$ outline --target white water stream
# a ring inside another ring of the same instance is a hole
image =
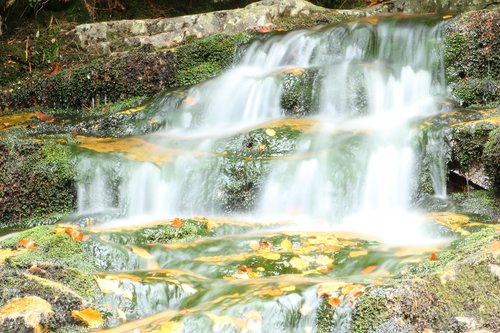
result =
[[[391,19],[373,24],[362,22],[315,31],[298,31],[273,37],[266,41],[257,41],[248,48],[242,60],[225,74],[190,89],[188,99],[176,104],[168,96],[163,103],[170,113],[169,126],[164,133],[148,138],[160,145],[171,145],[170,138],[174,134],[182,137],[185,152],[162,166],[147,162],[133,162],[121,166],[119,183],[111,186],[117,173],[110,161],[95,158],[81,161],[80,170],[84,180],[78,186],[79,212],[99,211],[109,209],[117,210],[123,217],[136,219],[181,216],[207,216],[224,215],[219,207],[216,184],[221,174],[222,165],[218,159],[204,156],[212,152],[214,137],[227,136],[268,120],[283,117],[281,102],[284,87],[283,72],[298,69],[316,72],[313,93],[314,101],[310,116],[319,119],[319,125],[299,140],[296,156],[312,157],[269,162],[271,171],[263,187],[253,217],[268,219],[297,219],[310,229],[344,222],[358,230],[367,231],[384,236],[391,235],[390,239],[406,242],[417,237],[409,221],[415,218],[409,213],[412,184],[419,161],[415,151],[417,130],[412,122],[439,112],[436,101],[446,95],[439,48],[440,40],[439,25],[429,24],[427,20],[414,21]],[[438,195],[445,195],[436,163],[433,172]]]

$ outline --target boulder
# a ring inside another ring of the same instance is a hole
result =
[[[30,297],[16,298],[11,300],[0,309],[0,329],[4,332],[44,332],[45,330],[46,324],[51,316],[53,316],[52,306],[42,298],[34,296],[28,296]]]

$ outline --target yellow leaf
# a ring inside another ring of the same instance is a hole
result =
[[[364,250],[359,250],[361,251],[352,251],[349,253],[349,257],[353,258],[366,255],[368,254],[368,251]]]
[[[279,260],[281,257],[282,256],[278,253],[265,253],[261,255],[263,258],[271,260]]]
[[[140,257],[145,259],[149,259],[153,258],[153,255],[152,255],[147,251],[144,249],[134,245],[129,245],[133,253]]]
[[[309,267],[309,263],[308,261],[298,257],[293,257],[290,261],[290,265],[294,268],[299,270],[303,270]]]
[[[284,293],[283,292],[281,289],[273,288],[266,288],[268,289],[258,290],[256,293],[256,295],[261,296],[269,296],[273,297],[280,296]]]
[[[283,240],[282,240],[280,244],[280,246],[283,250],[288,251],[292,249],[292,245],[291,241],[287,238]]]
[[[295,291],[296,287],[294,285],[290,285],[290,286],[283,287],[280,289],[284,292],[290,292]]]
[[[276,131],[273,129],[271,128],[269,128],[265,130],[265,133],[269,136],[274,137],[276,135]]]
[[[324,283],[319,285],[317,293],[317,295],[322,297],[326,296],[330,296],[335,293],[341,288],[347,284],[344,282],[330,282],[328,283]]]
[[[167,322],[162,324],[159,328],[152,331],[150,332],[153,333],[182,333],[183,331],[184,326],[182,322],[170,321]]]
[[[264,151],[266,149],[266,145],[264,144],[259,144],[258,149],[259,147],[259,151]]]
[[[365,288],[363,285],[357,284],[349,284],[342,287],[341,291],[343,295],[355,294],[361,292],[362,292],[366,289]]]
[[[66,232],[65,229],[66,228],[56,228],[52,230],[51,233],[54,234],[61,234]]]
[[[445,20],[449,19],[453,17],[452,15],[446,15],[444,16],[443,17],[444,21]]]
[[[78,310],[73,310],[72,313],[72,317],[83,322],[85,324],[90,328],[98,328],[103,326],[104,322],[104,321],[100,313],[96,310],[91,308],[90,308],[85,309],[80,311]]]

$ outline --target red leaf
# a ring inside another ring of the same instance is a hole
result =
[[[430,256],[429,259],[431,261],[436,261],[437,259],[437,254],[433,252]]]
[[[268,33],[272,31],[273,30],[269,27],[265,27],[266,26],[262,27],[259,27],[257,30],[257,32],[262,33]]]

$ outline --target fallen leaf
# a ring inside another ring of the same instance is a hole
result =
[[[290,261],[290,265],[294,268],[299,270],[303,270],[309,267],[309,263],[307,260],[297,257],[293,257]]]
[[[292,249],[292,245],[291,241],[287,238],[283,240],[282,240],[280,244],[281,249],[284,249],[282,250],[288,251]]]
[[[372,266],[368,266],[364,269],[363,269],[361,273],[364,274],[369,274],[373,272],[377,269],[377,266],[371,265]]]
[[[54,234],[61,234],[66,232],[66,228],[56,228],[52,230],[51,233]]]
[[[430,256],[429,259],[431,261],[436,261],[437,259],[437,254],[433,252]]]
[[[91,237],[71,228],[66,228],[65,231],[73,240],[80,241],[85,241],[89,239]]]
[[[273,247],[271,243],[266,240],[263,240],[260,244],[258,250],[260,252],[269,252],[273,250]]]
[[[258,146],[259,150],[260,151],[264,151],[266,149],[266,145],[265,144],[261,144]]]
[[[31,272],[36,272],[44,274],[48,273],[47,272],[46,270],[42,269],[39,267],[35,265],[34,265],[29,268],[30,273]]]
[[[276,135],[276,131],[274,129],[270,128],[269,128],[265,130],[265,132],[267,135],[272,137]]]
[[[72,313],[72,317],[83,322],[85,324],[90,328],[99,328],[103,326],[104,322],[104,321],[100,313],[96,310],[91,308],[90,308],[85,309],[80,311],[78,310],[73,310]]]
[[[57,64],[55,64],[50,70],[43,73],[44,76],[48,76],[53,75],[59,73],[62,69],[62,67]]]
[[[368,254],[368,251],[364,250],[359,250],[361,251],[352,251],[349,253],[349,257],[353,258],[366,255]]]
[[[17,244],[18,246],[23,247],[27,249],[33,249],[37,247],[37,245],[33,240],[29,239],[21,239]]]
[[[267,33],[272,32],[272,29],[269,27],[264,26],[262,27],[257,28],[257,32],[262,33]]]
[[[305,73],[305,69],[301,68],[288,68],[283,70],[282,70],[278,73],[285,74],[291,74],[296,76],[300,76],[304,74]]]
[[[365,288],[363,285],[357,284],[350,284],[346,285],[341,288],[341,292],[343,295],[356,294],[365,290]]]
[[[179,218],[174,218],[171,224],[173,226],[171,227],[177,228],[181,228],[183,224],[182,220]]]
[[[331,297],[333,298],[330,298],[328,302],[333,308],[337,308],[341,303],[341,302],[340,298],[336,297]]]
[[[445,20],[449,19],[453,17],[452,15],[446,15],[444,16],[443,17],[444,21]]]
[[[35,115],[40,121],[50,123],[54,121],[55,119],[54,117],[46,114],[40,111],[36,110],[35,113]]]

